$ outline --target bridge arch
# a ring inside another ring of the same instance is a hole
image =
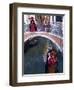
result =
[[[25,33],[24,36],[24,42],[25,42],[29,39],[30,39],[40,36],[38,37],[43,37],[48,39],[52,41],[59,49],[61,51],[62,51],[63,43],[63,39],[61,37],[54,35],[50,33],[45,33],[47,32],[43,33],[39,33],[41,32],[37,33]]]

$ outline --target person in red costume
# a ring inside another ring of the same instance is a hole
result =
[[[29,24],[30,32],[34,32],[37,31],[37,27],[33,18],[34,17],[31,17],[30,26]]]
[[[57,65],[57,55],[56,50],[53,49],[53,51],[52,49],[50,53],[48,53],[48,72],[51,73],[55,73],[57,68],[56,69]]]

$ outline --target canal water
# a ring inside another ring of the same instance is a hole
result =
[[[24,64],[23,69],[24,74],[41,74],[46,72],[45,69],[46,71],[45,64],[46,66],[47,56],[47,50],[48,52],[51,48],[49,47],[55,48],[57,52],[58,63],[57,64],[57,73],[62,73],[63,71],[63,57],[62,53],[56,45],[55,43],[54,43],[50,40],[46,38],[40,37],[36,37],[32,39],[31,39],[24,43],[24,62],[23,66]]]

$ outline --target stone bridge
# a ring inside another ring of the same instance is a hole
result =
[[[63,50],[61,50],[63,46],[63,39],[60,37],[50,33],[46,32],[25,32],[24,35],[24,41],[25,43],[28,39],[32,39],[32,38],[40,36],[40,37],[44,37],[50,40],[55,44],[56,44],[61,51]]]

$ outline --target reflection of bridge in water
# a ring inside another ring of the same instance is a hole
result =
[[[24,35],[24,41],[25,43],[28,39],[32,39],[32,38],[40,36],[40,37],[44,37],[50,40],[57,45],[60,50],[61,50],[61,49],[63,46],[63,39],[60,37],[50,33],[46,32],[25,32]]]

